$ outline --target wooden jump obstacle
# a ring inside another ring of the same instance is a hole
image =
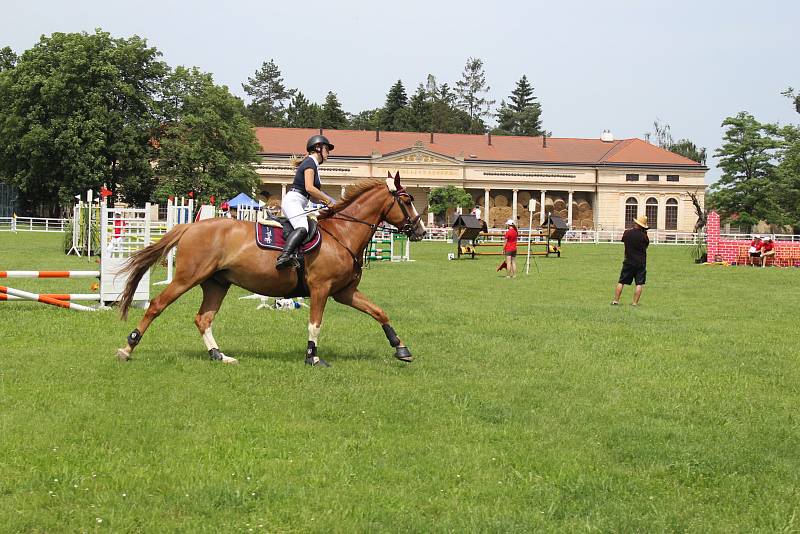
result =
[[[469,256],[472,260],[477,256],[503,256],[504,232],[490,232],[485,230],[485,223],[477,220],[472,215],[460,215],[453,221],[453,240],[456,245],[456,253],[455,257],[459,259],[463,256]],[[549,257],[553,256],[560,257],[561,251],[561,240],[568,229],[567,225],[561,218],[548,214],[544,226],[535,232],[530,227],[527,232],[521,230],[518,237],[517,248],[544,247],[544,250],[529,250],[529,255]],[[499,248],[494,251],[481,251],[480,249],[490,247]],[[486,242],[486,239],[500,239],[497,241]]]

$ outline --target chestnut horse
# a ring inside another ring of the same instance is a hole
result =
[[[203,292],[203,301],[194,320],[211,358],[226,363],[239,363],[222,353],[212,334],[212,323],[231,284],[261,295],[279,297],[296,296],[298,284],[298,269],[277,270],[274,263],[280,251],[263,250],[255,243],[255,223],[224,218],[206,220],[193,224],[178,224],[159,241],[134,254],[123,269],[129,276],[120,304],[122,319],[126,318],[136,288],[144,273],[176,245],[179,251],[175,274],[167,288],[151,301],[144,315],[127,339],[127,346],[116,351],[121,361],[129,360],[133,351],[152,322],[166,307],[191,288],[199,284]],[[328,366],[327,362],[317,357],[317,344],[320,333],[324,309],[329,296],[342,303],[368,314],[381,324],[397,359],[408,362],[412,360],[411,352],[395,333],[386,314],[358,290],[363,253],[380,222],[384,221],[396,227],[414,241],[420,240],[426,232],[411,196],[402,188],[398,174],[385,180],[365,180],[349,187],[340,202],[321,212],[319,223],[323,241],[317,249],[305,255],[305,282],[311,299],[306,364]]]

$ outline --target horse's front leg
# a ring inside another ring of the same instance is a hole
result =
[[[329,294],[329,288],[319,289],[312,288],[310,292],[311,301],[310,308],[308,328],[308,342],[305,360],[305,364],[313,366],[330,367],[330,364],[317,356],[317,346],[321,328],[322,319],[325,307]]]
[[[345,304],[370,315],[381,324],[385,334],[390,344],[395,350],[395,357],[400,360],[406,362],[411,362],[413,357],[409,349],[402,342],[389,323],[389,319],[385,312],[371,301],[362,293],[355,288],[349,288],[333,296],[335,300],[340,303]]]

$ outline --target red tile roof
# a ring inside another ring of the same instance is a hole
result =
[[[335,146],[334,157],[371,157],[373,150],[385,156],[392,153],[411,148],[419,141],[426,150],[454,158],[462,155],[465,160],[556,163],[567,164],[625,164],[694,166],[701,170],[706,168],[698,163],[635,138],[605,142],[599,139],[547,138],[545,149],[541,137],[503,136],[491,135],[491,146],[486,135],[434,133],[434,142],[430,143],[430,133],[380,131],[380,140],[376,142],[376,132],[360,130],[325,130],[324,133]],[[262,153],[284,155],[303,154],[307,138],[319,132],[319,129],[262,127],[255,129],[256,136],[262,148]]]

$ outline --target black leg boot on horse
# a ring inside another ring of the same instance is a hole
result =
[[[304,228],[297,228],[290,234],[286,240],[283,252],[279,256],[276,262],[276,268],[279,270],[285,269],[291,267],[299,267],[296,251],[306,238],[307,234],[307,230]]]

